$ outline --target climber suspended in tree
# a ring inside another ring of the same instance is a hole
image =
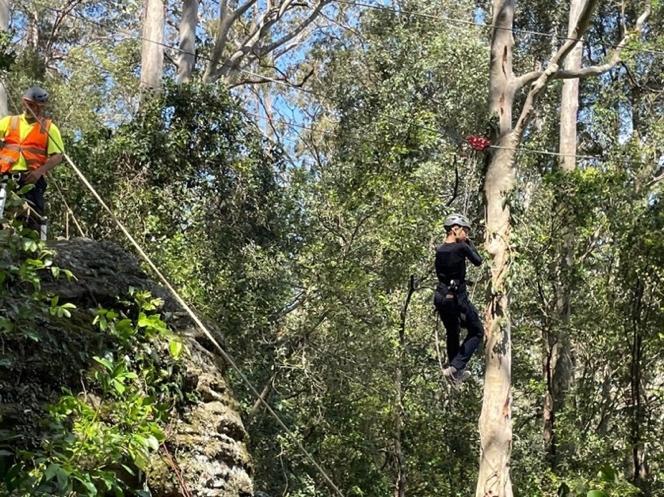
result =
[[[449,364],[443,371],[445,378],[454,386],[458,386],[471,375],[466,368],[471,357],[482,341],[484,330],[477,311],[470,301],[467,293],[466,274],[466,259],[478,267],[483,261],[469,238],[471,226],[467,218],[460,214],[452,214],[445,219],[446,238],[443,244],[436,248],[435,267],[438,283],[433,301],[447,332],[446,341]],[[460,343],[460,327],[466,328],[468,332],[464,342]]]
[[[0,151],[0,175],[16,177],[20,189],[27,185],[34,185],[23,197],[37,216],[28,216],[28,226],[38,230],[42,230],[45,208],[44,194],[47,187],[45,175],[63,161],[64,147],[59,129],[44,114],[45,107],[48,102],[48,93],[43,89],[35,86],[28,89],[22,97],[24,111],[21,115],[6,116],[0,120],[0,136],[2,140]]]

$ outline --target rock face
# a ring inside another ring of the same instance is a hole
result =
[[[146,476],[153,497],[172,497],[184,495],[212,497],[236,497],[253,495],[251,458],[247,450],[247,435],[238,411],[237,404],[224,378],[225,365],[210,346],[209,342],[180,310],[167,292],[147,277],[134,257],[112,243],[77,239],[70,241],[56,241],[49,246],[56,251],[55,265],[74,272],[77,281],[69,282],[62,279],[44,284],[47,290],[60,296],[61,301],[69,301],[81,308],[94,308],[99,304],[111,307],[119,295],[125,295],[130,287],[148,290],[165,300],[165,310],[170,316],[169,321],[190,351],[181,358],[185,372],[185,393],[188,398],[197,399],[188,403],[183,412],[173,413],[167,432],[166,451],[153,459]],[[48,392],[78,382],[80,369],[75,357],[64,360],[73,367],[62,369],[62,360],[51,362],[57,372],[40,371],[39,378],[51,378],[52,385],[33,385],[34,404],[48,402]],[[59,334],[62,340],[85,340],[83,336],[67,332]],[[71,344],[72,350],[82,344]],[[26,407],[17,405],[17,410]]]

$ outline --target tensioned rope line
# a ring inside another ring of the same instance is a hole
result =
[[[471,21],[454,18],[450,18],[423,13],[402,11],[389,7],[344,0],[335,0],[339,3],[351,4],[356,6],[386,10],[401,13],[409,13],[442,20],[453,20],[480,27],[490,27],[518,32],[525,32],[578,41],[578,39],[563,37],[550,33],[504,28],[500,28],[494,25],[479,25]],[[566,154],[545,150],[522,147],[513,148],[490,145],[490,148],[499,149],[506,149],[534,154],[539,154],[553,156],[567,156],[582,159],[592,159],[601,160],[601,157],[575,154]],[[284,85],[288,87],[320,98],[324,97],[310,90],[294,84],[288,81],[276,79],[269,76],[256,73],[246,69],[239,69],[239,71],[272,83]],[[183,53],[196,56],[209,61],[209,57],[184,50],[176,46],[134,35],[125,30],[118,30],[128,39],[134,39],[156,44]],[[45,8],[95,25],[108,31],[108,26],[78,14],[50,7]],[[440,134],[441,130],[419,125],[414,125],[422,129]],[[407,124],[403,121],[388,116],[388,120],[402,124]],[[632,163],[643,163],[635,161],[628,161]]]
[[[285,80],[280,80],[245,69],[239,69],[239,71],[272,83],[284,85],[295,90],[321,98],[326,98],[314,92]],[[513,148],[490,145],[490,148],[499,149],[508,149],[516,151],[523,151],[527,153],[554,156],[566,156],[584,159],[598,159],[602,157],[573,154],[561,154],[557,152],[521,147]],[[176,46],[134,35],[125,30],[118,30],[128,39],[134,39],[156,44],[183,53],[196,56],[209,61],[209,57],[184,50]],[[93,24],[108,31],[108,27],[96,21],[75,13],[46,6],[46,9]],[[519,32],[523,32],[524,30],[502,28],[492,25],[479,25],[471,21],[444,17],[424,13],[410,12],[414,15],[418,15],[443,20],[453,20],[481,27],[490,27]],[[387,10],[404,13],[409,13],[385,6],[381,6],[345,0],[334,0],[340,3],[350,4],[363,7]],[[529,33],[544,35],[564,39],[579,41],[578,39],[563,37],[550,33],[538,32],[525,30]],[[414,125],[422,129],[440,134],[441,130],[419,125]],[[386,119],[403,124],[407,124],[403,121],[390,117]],[[641,163],[643,162],[628,161],[632,163]]]
[[[530,34],[542,37],[554,38],[560,40],[580,42],[587,45],[589,41],[583,38],[575,38],[554,33],[518,28],[507,28],[491,24],[483,24],[468,20],[446,16],[425,13],[416,11],[397,9],[386,5],[370,4],[361,2],[346,0],[334,0],[338,3],[381,11],[389,11],[395,13],[443,21],[454,22],[479,28],[488,28],[516,33]],[[660,54],[664,54],[664,51],[651,49],[646,49],[634,47],[623,47],[620,49],[627,51]],[[619,48],[618,44],[609,45],[601,44],[605,48]]]
[[[551,151],[524,147],[510,148],[493,145],[488,148],[499,149],[506,149],[534,154],[565,157],[575,157],[579,159],[598,160],[603,159],[598,156],[583,155],[577,154],[563,154]],[[245,69],[238,69],[242,72],[251,76],[259,78],[265,81],[286,86],[287,87],[320,98],[324,97],[309,89],[294,84],[288,81],[277,79]],[[131,34],[123,30],[122,33],[129,38],[153,43],[190,55],[196,55],[195,53],[184,50],[178,47]],[[89,18],[71,13],[67,13],[61,10],[47,7],[47,8],[93,24],[105,29],[108,28],[102,24]],[[379,7],[366,4],[350,2],[346,0],[336,0],[336,2],[369,7]],[[440,134],[440,130],[425,126],[419,125],[414,125],[425,130]],[[430,14],[414,13],[416,15],[421,15],[429,17],[434,17],[443,20],[448,20],[446,18]],[[307,129],[314,130],[311,128],[304,127],[295,123],[291,123],[281,120],[290,127],[300,127]],[[404,121],[388,117],[388,120],[402,124],[406,124]],[[494,27],[491,25],[478,25],[470,21],[463,21],[481,27]],[[198,56],[205,60],[210,60],[209,58],[199,54]],[[555,36],[550,33],[539,33],[539,34]],[[643,162],[629,161],[631,163],[641,163]],[[387,10],[399,11],[386,7]],[[569,38],[561,37],[561,39],[573,39]]]
[[[567,154],[541,149],[536,149],[525,147],[518,147],[514,148],[495,145],[489,145],[489,148],[510,150],[527,153],[563,157],[574,157],[578,159],[593,160],[607,160],[608,158],[599,156],[576,154]],[[318,129],[306,125],[285,120],[280,115],[280,119],[276,122],[286,125],[287,127],[304,129],[313,132],[329,136],[334,136],[334,132],[326,130]],[[246,114],[258,118],[265,119],[265,116],[251,112],[245,111]],[[622,163],[639,164],[647,164],[646,162],[634,160],[627,160]],[[435,131],[433,128],[424,127],[419,125],[415,125],[424,129]]]
[[[534,35],[562,40],[571,40],[587,44],[591,43],[583,38],[579,39],[548,32],[543,32],[518,28],[506,28],[491,24],[480,24],[470,20],[421,12],[396,9],[385,5],[379,5],[347,0],[334,0],[338,3],[369,9],[387,11],[431,19],[451,22],[483,29],[487,28]],[[187,51],[177,46],[136,35],[120,28],[116,28],[118,33],[123,34],[129,38],[156,44],[186,54],[195,56],[207,61],[211,59],[203,54]],[[108,31],[108,26],[78,13],[47,6],[45,9],[55,12],[67,17],[78,19],[97,26]],[[634,47],[622,46],[621,51],[639,52],[663,55],[664,51]],[[614,49],[619,48],[619,44],[605,44],[600,45],[606,49]]]
[[[570,157],[575,157],[579,159],[602,160],[602,157],[596,156],[573,154],[562,154],[558,152],[524,147],[513,148],[490,145],[492,149],[506,149],[533,154],[539,154],[551,156]],[[279,84],[298,91],[321,98],[326,98],[313,91],[284,80],[280,80],[245,69],[239,69],[241,72],[268,82]],[[179,47],[137,36],[124,30],[118,31],[128,39],[139,40],[155,44],[187,54],[196,56],[209,61],[209,57],[184,50]],[[107,30],[109,26],[77,14],[50,7],[45,8],[89,23]],[[455,20],[481,27],[495,27],[492,25],[479,25],[471,21],[437,16],[430,14],[410,12],[414,15],[419,15],[444,20]],[[405,13],[392,8],[343,0],[335,0],[340,3],[352,4],[357,6],[381,9]],[[414,125],[422,129],[440,134],[441,130],[421,125]],[[314,130],[300,125],[281,120],[281,121],[292,128],[297,127]],[[406,124],[406,122],[395,118],[386,119],[402,124]],[[557,36],[550,33],[531,32],[549,36]],[[627,161],[636,164],[643,164],[639,161]],[[563,39],[574,39],[572,38],[559,37]]]
[[[274,410],[266,400],[264,400],[256,388],[242,371],[231,356],[219,343],[198,316],[189,306],[155,264],[105,202],[84,174],[76,165],[68,154],[56,144],[64,158],[80,179],[126,237],[168,290],[219,352],[222,356],[231,366],[250,390],[264,406],[302,453],[318,471],[333,491],[340,497],[345,497],[328,474],[307,450]],[[28,107],[34,118],[38,119],[36,115]],[[49,129],[48,134],[50,139],[52,139]]]

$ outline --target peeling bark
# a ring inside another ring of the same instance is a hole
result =
[[[509,285],[507,280],[510,264],[510,243],[511,225],[509,200],[515,184],[515,151],[532,117],[536,100],[585,31],[597,0],[586,0],[579,9],[579,17],[573,28],[574,37],[566,41],[551,58],[545,70],[532,72],[520,77],[514,76],[512,63],[514,0],[494,0],[493,7],[494,16],[493,21],[494,28],[491,49],[489,101],[491,114],[497,123],[493,149],[484,178],[486,229],[485,246],[491,257],[491,291],[486,316],[486,343],[485,352],[486,370],[482,411],[479,422],[480,442],[480,461],[476,497],[513,497],[510,473],[510,461],[512,445],[511,390],[511,320],[509,310]],[[526,83],[532,83],[516,123],[512,121],[515,95]]]
[[[491,257],[491,296],[486,313],[485,376],[483,404],[479,422],[480,442],[480,466],[475,497],[512,497],[512,488],[509,468],[512,442],[511,397],[511,332],[506,277],[509,266],[510,209],[507,198],[514,185],[514,150],[517,140],[512,128],[512,113],[514,97],[514,76],[512,66],[512,53],[513,39],[511,31],[514,13],[514,2],[510,0],[494,0],[494,22],[495,26],[491,50],[490,73],[490,110],[498,120],[497,148],[492,155],[484,180],[484,193],[486,205],[486,235],[485,246]]]

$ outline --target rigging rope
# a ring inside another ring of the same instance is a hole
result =
[[[84,174],[76,165],[68,154],[57,145],[57,141],[53,140],[65,160],[97,201],[108,214],[127,239],[134,247],[140,256],[148,265],[171,294],[210,341],[221,355],[236,372],[242,381],[263,405],[305,457],[318,471],[337,496],[344,497],[344,495],[324,469],[315,459],[269,404],[260,394],[256,387],[250,381],[227,351],[222,347],[207,327],[176,290],[130,233],[123,223],[116,216]],[[28,108],[34,118],[38,119],[36,115]],[[50,130],[47,130],[49,137],[52,141]]]
[[[491,24],[485,24],[470,20],[415,11],[399,9],[385,5],[372,4],[347,0],[333,0],[337,3],[368,9],[390,12],[405,15],[412,15],[418,17],[459,24],[463,26],[470,26],[478,28],[487,28],[533,35],[566,41],[576,41],[585,44],[590,44],[589,40],[574,38],[554,33],[518,28],[507,28]],[[116,31],[130,38],[156,44],[186,54],[195,56],[209,61],[210,57],[188,51],[176,46],[132,34],[128,31],[116,28]],[[95,25],[107,31],[108,27],[101,23],[80,14],[70,11],[47,6],[43,8],[65,16],[81,20]],[[664,51],[627,46],[619,47],[619,44],[602,44],[598,46],[605,49],[612,49],[621,48],[621,50],[636,53],[649,53],[659,55],[664,55]]]
[[[334,0],[338,3],[364,8],[382,11],[388,11],[399,14],[408,15],[441,21],[454,22],[479,28],[488,28],[515,33],[520,33],[533,35],[566,41],[575,41],[583,44],[590,45],[589,40],[582,38],[575,38],[554,33],[518,28],[507,28],[491,24],[480,23],[469,20],[409,10],[398,9],[387,5],[370,4],[356,1],[344,0]],[[619,44],[602,44],[601,47],[605,49],[615,49],[620,48],[624,51],[648,53],[663,55],[664,51],[651,49],[646,49],[635,47],[620,47]]]
[[[335,0],[336,2],[361,7],[383,10],[388,10],[398,13],[406,13],[440,20],[455,21],[480,27],[499,28],[495,25],[483,25],[467,20],[412,11],[403,11],[387,6],[382,6],[346,0]],[[277,79],[251,71],[247,69],[239,68],[238,71],[251,76],[260,78],[267,82],[279,84],[316,97],[322,99],[326,97],[306,88],[294,84],[289,81]],[[186,54],[196,56],[204,60],[211,61],[210,57],[185,50],[176,46],[139,36],[122,29],[116,31],[124,35],[126,39],[133,39],[155,44]],[[605,160],[604,157],[574,154],[567,154],[539,149],[532,149],[525,147],[516,147],[509,150],[520,151],[531,154],[565,157],[575,157],[580,159]],[[44,8],[69,17],[87,22],[110,32],[104,24],[73,12],[52,7]],[[566,40],[580,41],[578,39],[561,36],[551,33],[540,32],[515,28],[500,28],[504,30],[534,34]],[[424,130],[439,133],[453,134],[452,132],[416,124],[414,126]],[[633,49],[632,52],[650,52],[664,54],[664,51],[656,51],[645,49]],[[385,119],[401,124],[413,125],[399,119],[387,117]],[[461,137],[450,136],[453,142],[458,143],[462,141]],[[645,164],[643,161],[625,161],[631,164]],[[507,147],[492,145],[488,148],[498,149]],[[297,124],[291,123],[287,126],[304,127]],[[618,45],[611,45],[607,48],[618,48]],[[622,47],[622,50],[627,50],[631,47]]]

